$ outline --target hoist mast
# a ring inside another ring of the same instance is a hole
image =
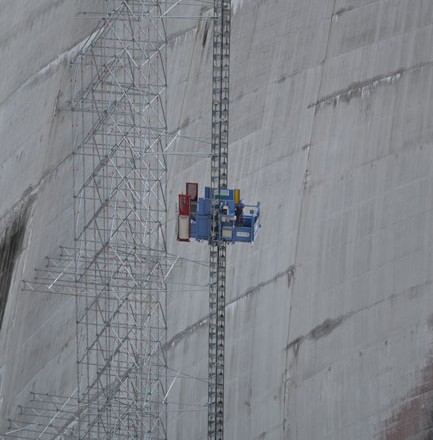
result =
[[[177,228],[177,240],[189,243],[191,239],[208,241],[210,249],[209,301],[208,394],[208,440],[224,440],[224,376],[225,354],[225,313],[226,291],[226,244],[243,243],[254,243],[260,229],[260,203],[253,205],[244,203],[240,195],[240,189],[228,187],[229,94],[230,61],[231,0],[214,0],[213,35],[212,105],[211,162],[211,178],[210,187],[205,186],[202,198],[198,196],[198,183],[186,182],[186,194],[179,194],[179,204]]]
[[[209,342],[208,409],[208,440],[224,440],[224,378],[225,322],[226,268],[226,243],[219,234],[219,220],[221,213],[221,206],[219,196],[223,190],[227,190],[228,170],[229,95],[230,58],[231,5],[231,0],[214,0],[213,64],[212,104],[211,165],[211,216],[210,249],[209,310],[210,314],[209,325]]]

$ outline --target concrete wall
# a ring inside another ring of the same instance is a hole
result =
[[[8,295],[0,336],[0,431],[4,432],[8,426],[7,418],[16,415],[17,405],[29,402],[30,391],[70,393],[76,386],[75,360],[74,299],[22,291],[22,280],[33,280],[35,268],[44,266],[45,255],[57,255],[59,246],[69,244],[72,239],[72,192],[71,171],[72,131],[68,101],[70,93],[70,63],[79,45],[96,25],[95,20],[75,18],[78,12],[89,7],[88,2],[80,0],[0,0],[0,51],[1,55],[0,80],[0,229],[1,269],[7,268],[8,274],[0,274],[3,284],[0,288],[2,299]],[[102,1],[93,1],[91,7],[97,10],[104,6]]]
[[[433,157],[432,129],[433,3],[427,0],[235,0],[232,45],[230,185],[240,188],[245,201],[262,201],[262,232],[253,247],[239,244],[228,249],[229,279],[227,314],[226,437],[231,439],[428,440],[432,435],[433,385],[432,227]],[[78,10],[90,8],[85,0],[0,0],[0,52],[8,63],[1,63],[0,107],[1,159],[0,237],[8,235],[15,218],[26,218],[21,252],[12,259],[15,264],[0,336],[1,411],[0,432],[7,426],[6,419],[33,389],[54,389],[66,393],[75,387],[75,372],[73,300],[21,292],[20,280],[32,277],[33,270],[71,238],[70,119],[67,108],[69,76],[68,62],[75,45],[91,32],[95,21],[72,19]],[[206,435],[207,369],[207,245],[203,243],[177,244],[174,231],[176,197],[187,181],[198,181],[202,187],[209,182],[209,159],[191,153],[207,154],[208,144],[183,138],[175,148],[189,155],[169,157],[169,251],[183,256],[173,272],[169,309],[169,364],[174,381],[169,399],[169,437],[181,440],[203,439]],[[170,129],[192,138],[210,139],[211,27],[207,18],[196,20],[171,20],[168,74]],[[204,7],[199,13],[207,16],[211,11]]]
[[[246,200],[261,201],[263,209],[262,233],[253,247],[238,244],[229,249],[229,286],[227,311],[226,438],[247,439],[342,439],[428,439],[433,435],[432,418],[432,194],[432,43],[433,4],[429,1],[270,0],[234,2],[232,54],[230,185],[240,188]],[[209,71],[211,40],[202,45],[206,28],[202,22],[196,33],[190,33],[177,41],[171,60],[179,66],[174,82],[181,85],[170,113],[192,136],[207,136],[210,123],[204,100],[209,98]],[[207,377],[207,303],[206,292],[174,293],[169,311],[171,339],[169,354],[172,366],[197,378]],[[184,413],[175,413],[170,428],[171,438],[198,439],[206,436],[206,386],[198,379],[178,379],[173,389],[173,400],[183,402]],[[172,197],[183,190],[183,182],[198,180],[202,186],[209,181],[208,161],[185,158],[172,171]],[[199,291],[206,282],[207,269],[185,262],[177,271],[179,279],[194,283]],[[189,259],[207,260],[206,244],[173,244],[174,250]]]

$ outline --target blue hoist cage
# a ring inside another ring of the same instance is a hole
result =
[[[256,205],[250,204],[245,204],[240,197],[240,190],[236,189],[221,190],[219,194],[212,194],[211,187],[205,187],[204,197],[198,197],[198,184],[194,183],[187,183],[187,187],[186,194],[180,194],[179,199],[178,220],[177,237],[179,241],[188,241],[192,238],[199,241],[202,240],[209,241],[211,230],[211,206],[212,202],[218,204],[218,240],[224,241],[230,243],[240,242],[249,243],[254,243],[260,229],[260,205],[259,201]]]

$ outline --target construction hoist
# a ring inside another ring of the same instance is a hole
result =
[[[205,187],[204,197],[198,198],[198,183],[186,183],[186,194],[179,194],[179,203],[177,229],[177,237],[179,241],[189,242],[191,238],[208,241],[210,248],[209,306],[208,396],[208,440],[224,440],[224,375],[225,353],[225,313],[226,291],[226,247],[228,243],[243,242],[253,243],[260,229],[260,204],[252,205],[245,205],[240,197],[240,190],[228,188],[228,155],[229,109],[230,51],[231,16],[231,0],[214,0],[214,8],[212,106],[211,161],[211,187]]]

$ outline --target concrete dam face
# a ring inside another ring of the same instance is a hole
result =
[[[232,0],[229,157],[229,187],[239,188],[245,201],[262,204],[261,232],[253,246],[238,243],[227,248],[225,403],[225,434],[227,439],[250,440],[426,440],[433,439],[433,122],[431,116],[433,109],[433,1],[427,0]],[[6,438],[38,438],[22,434],[20,418],[36,401],[43,406],[49,396],[70,396],[77,386],[76,317],[74,292],[66,295],[36,292],[39,269],[50,264],[46,256],[58,255],[61,262],[74,240],[72,136],[70,102],[71,64],[84,41],[92,34],[107,3],[103,0],[0,0],[0,52],[2,56],[0,90],[0,407],[0,430]],[[212,64],[212,2],[189,1],[179,5],[167,22],[167,98],[168,132],[179,136],[167,161],[167,251],[177,259],[167,280],[167,439],[200,440],[207,436],[208,310],[209,246],[203,242],[180,243],[176,239],[176,203],[187,182],[198,182],[200,195],[210,180],[209,143],[211,124]]]

